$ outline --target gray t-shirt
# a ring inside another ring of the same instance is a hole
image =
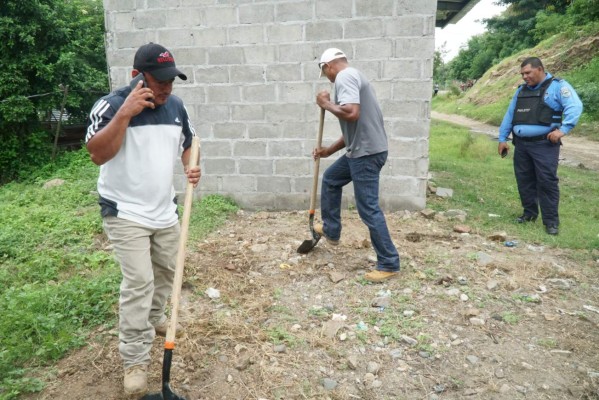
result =
[[[384,127],[383,116],[372,86],[363,73],[352,67],[348,67],[338,73],[335,82],[335,103],[339,105],[350,104],[360,104],[360,117],[354,122],[339,120],[347,151],[346,155],[351,158],[355,158],[380,153],[388,150],[387,137]]]

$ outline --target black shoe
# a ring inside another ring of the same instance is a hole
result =
[[[531,222],[535,222],[537,218],[538,217],[534,216],[520,215],[516,220],[516,222],[522,224],[522,223]]]
[[[553,225],[547,225],[545,228],[547,234],[552,235],[558,235],[559,232],[558,227],[559,226]]]

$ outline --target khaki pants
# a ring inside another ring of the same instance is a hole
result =
[[[179,223],[169,228],[163,229],[149,228],[134,222],[115,217],[105,217],[103,223],[104,229],[113,246],[121,267],[122,277],[119,302],[119,349],[125,368],[139,364],[149,364],[151,347],[155,334],[153,326],[165,321],[165,305],[172,288],[180,230]]]

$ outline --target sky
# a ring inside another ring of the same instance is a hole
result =
[[[492,17],[501,13],[507,6],[494,4],[496,0],[480,0],[480,2],[476,5],[456,24],[449,24],[443,29],[435,28],[435,49],[440,50],[441,46],[446,42],[445,48],[448,52],[444,58],[444,61],[449,61],[457,55],[461,46],[466,45],[469,39],[473,36],[484,32],[485,28],[482,22],[483,19]]]

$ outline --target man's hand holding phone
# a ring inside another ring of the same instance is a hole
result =
[[[132,118],[142,112],[144,108],[150,108],[154,109],[155,107],[153,100],[154,95],[152,90],[146,86],[146,82],[143,73],[139,73],[130,81],[131,92],[123,105],[129,112]]]

